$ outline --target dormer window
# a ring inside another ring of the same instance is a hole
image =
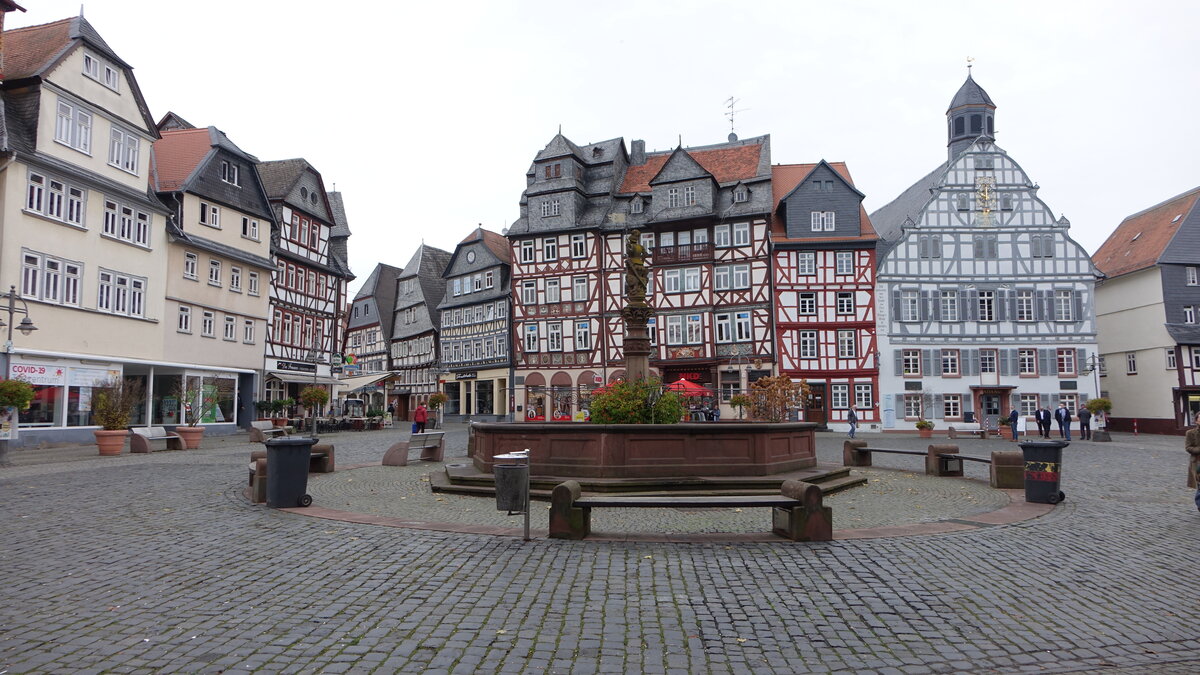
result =
[[[644,201],[639,197],[634,199],[631,203],[630,211],[635,214],[639,214],[643,212],[644,208]]]
[[[237,186],[240,186],[240,182],[239,169],[238,165],[228,161],[222,161],[221,166],[221,181]]]
[[[733,193],[733,200],[736,204],[748,201],[748,189],[744,186],[738,186]]]
[[[544,166],[544,178],[548,180],[554,178],[559,178],[562,174],[562,167],[561,163],[556,163]]]

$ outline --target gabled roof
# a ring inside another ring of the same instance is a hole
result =
[[[390,290],[394,292],[394,282],[402,273],[404,269],[382,263],[378,263],[353,299],[356,301],[368,297],[377,296],[384,291]]]
[[[1191,220],[1189,216],[1195,209],[1196,202],[1200,197],[1200,186],[1124,219],[1093,256],[1093,261],[1103,274],[1110,278],[1138,271],[1155,265],[1183,225]]]
[[[712,174],[702,166],[685,150],[681,147],[677,147],[669,156],[659,171],[649,182],[651,186],[662,183],[673,182],[665,176],[668,172],[677,173],[682,172],[682,178],[676,180],[684,180],[709,177],[713,178]]]
[[[485,229],[480,226],[475,229],[465,238],[460,243],[459,245],[482,239],[484,244],[497,258],[506,263],[511,263],[511,250],[507,238],[497,233]]]
[[[286,198],[305,170],[311,168],[310,164],[302,158],[295,158],[291,159],[261,162],[258,169],[268,196],[273,199]]]
[[[686,149],[687,155],[694,160],[721,184],[758,177],[763,146],[766,136],[699,148]],[[645,165],[629,165],[618,193],[647,192],[651,190],[651,180],[660,173],[670,157],[682,147],[670,152],[648,154]]]
[[[969,73],[967,79],[956,93],[949,106],[947,112],[962,106],[971,105],[984,105],[995,108],[995,105],[985,91],[973,79]]]
[[[572,155],[580,159],[584,158],[584,153],[582,149],[564,136],[560,131],[547,145],[535,158],[535,162],[541,160]]]
[[[923,210],[932,197],[932,190],[938,186],[948,167],[949,162],[944,162],[912,185],[893,200],[870,214],[870,218],[880,238],[894,244],[901,236],[905,221],[917,222]]]
[[[779,217],[780,203],[803,184],[806,178],[821,166],[826,167],[842,179],[845,185],[861,197],[865,197],[855,186],[847,166],[844,162],[828,162],[822,160],[815,164],[773,165],[772,172],[773,207],[771,217],[771,228],[773,232],[786,232],[786,227]],[[864,209],[860,203],[860,232],[859,239],[877,239],[878,235]],[[845,240],[846,236],[829,238]],[[811,238],[806,241],[815,240]]]
[[[208,128],[204,129],[185,129],[161,132],[161,139],[154,143],[152,152],[153,164],[152,178],[155,190],[161,192],[170,192],[183,189],[186,182],[201,165],[212,149],[213,142]]]
[[[160,132],[179,129],[194,129],[196,127],[173,111],[169,111],[157,122],[156,126]]]

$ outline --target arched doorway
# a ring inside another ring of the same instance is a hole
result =
[[[538,373],[533,373],[526,376],[525,381],[525,404],[524,416],[527,421],[546,421],[546,415],[547,394],[544,375]]]
[[[571,421],[576,397],[574,387],[570,375],[565,372],[559,371],[552,376],[550,385],[550,419],[554,421]]]

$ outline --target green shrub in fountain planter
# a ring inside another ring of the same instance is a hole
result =
[[[685,410],[681,398],[674,392],[662,392],[661,380],[653,379],[633,382],[619,382],[609,385],[605,391],[593,395],[590,406],[590,422],[597,424],[675,424],[681,421]]]

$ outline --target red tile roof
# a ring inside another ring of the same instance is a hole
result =
[[[750,144],[707,150],[684,150],[720,183],[725,183],[753,178],[757,176],[762,146],[761,142]],[[619,192],[626,193],[651,191],[649,183],[659,172],[672,153],[665,152],[649,155],[645,164],[628,167]]]
[[[779,202],[799,185],[819,164],[772,165],[773,205],[771,219],[771,230],[775,238],[786,239],[786,225],[778,215]],[[878,236],[865,210],[860,204],[860,234],[858,239],[877,239]],[[844,162],[826,162],[829,166],[841,176],[853,187],[854,183],[847,166]],[[845,240],[847,237],[831,237],[829,238],[805,238],[805,241],[814,241],[822,239]]]
[[[153,144],[154,175],[156,183],[155,190],[165,192],[179,190],[186,180],[209,152],[213,144],[208,127],[198,129],[184,129],[165,131],[161,134],[162,138]]]
[[[1155,264],[1182,224],[1200,196],[1200,186],[1190,191],[1143,211],[1126,218],[1093,255],[1093,261],[1103,274],[1111,278],[1150,267]]]
[[[465,239],[460,242],[460,245],[473,241],[481,239],[486,247],[501,260],[505,262],[511,262],[511,249],[507,238],[497,233],[485,229],[481,227],[477,227]]]
[[[4,77],[8,80],[15,80],[36,75],[71,43],[71,19],[65,19],[51,23],[14,29],[3,32],[3,51]]]

